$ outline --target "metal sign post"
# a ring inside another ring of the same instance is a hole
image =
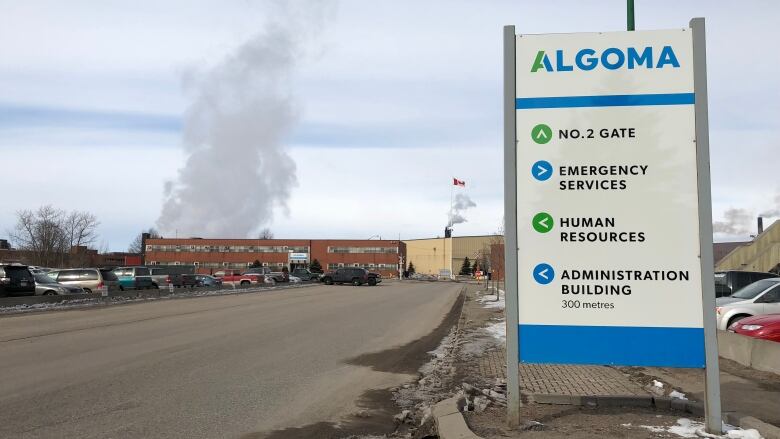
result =
[[[707,432],[719,435],[722,431],[721,407],[718,353],[715,308],[713,245],[709,143],[705,24],[704,18],[693,18],[689,23],[693,33],[695,110],[698,195],[699,207],[700,259],[702,278],[703,321],[705,334],[705,415]]]
[[[717,345],[715,326],[704,29],[704,19],[692,19],[690,28],[668,30],[537,35],[516,35],[513,25],[504,27],[504,123],[508,424],[518,426],[520,404],[518,363],[644,366],[707,368],[707,429],[713,433],[721,433]]]
[[[517,170],[516,111],[515,107],[516,87],[516,35],[514,26],[505,26],[503,30],[504,60],[504,180],[505,216],[505,295],[506,330],[507,388],[507,422],[509,427],[516,427],[520,425],[519,411],[521,404],[519,380],[518,309],[518,258],[517,223]]]

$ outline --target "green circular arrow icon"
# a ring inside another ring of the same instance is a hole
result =
[[[532,220],[532,225],[535,230],[540,233],[546,233],[552,230],[554,225],[554,221],[553,217],[549,214],[545,212],[540,212],[535,215]]]
[[[538,144],[545,144],[549,142],[552,138],[552,130],[548,125],[544,124],[537,124],[531,131],[531,136],[532,140]]]

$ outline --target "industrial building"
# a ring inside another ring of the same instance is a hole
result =
[[[412,262],[417,273],[439,275],[446,269],[457,275],[466,256],[472,261],[478,259],[482,261],[482,267],[486,268],[495,257],[491,255],[491,246],[503,242],[503,237],[499,235],[473,236],[404,240],[341,240],[319,239],[312,240],[292,239],[259,239],[145,238],[144,243],[144,260],[146,265],[177,265],[194,266],[198,273],[212,273],[226,269],[245,269],[256,261],[275,270],[282,270],[285,266],[290,270],[300,267],[309,267],[314,260],[318,261],[324,271],[344,267],[360,267],[381,273],[383,277],[396,277]]]
[[[756,271],[780,273],[780,221],[776,221],[769,227],[763,230],[763,219],[759,218],[757,234],[753,241],[745,243],[735,248],[719,261],[716,265],[716,270],[733,270]]]
[[[403,253],[403,244],[396,240],[313,240],[291,239],[207,239],[195,238],[181,239],[159,238],[146,238],[144,242],[144,260],[146,265],[183,265],[194,266],[198,273],[212,273],[226,269],[245,269],[256,261],[275,270],[281,270],[286,267],[290,270],[301,267],[309,267],[314,260],[318,261],[324,271],[344,267],[359,267],[381,273],[383,277],[399,277],[399,259]]]
[[[404,240],[405,248],[405,262],[413,264],[417,273],[423,274],[438,275],[442,274],[442,270],[449,270],[452,274],[457,275],[466,257],[472,262],[478,259],[482,261],[482,267],[487,268],[496,259],[497,253],[491,250],[492,247],[503,243],[503,235],[481,235],[477,236],[446,237]]]

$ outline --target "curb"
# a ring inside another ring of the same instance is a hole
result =
[[[471,431],[467,425],[459,408],[459,404],[462,404],[462,397],[453,397],[439,402],[432,408],[432,415],[434,418],[437,431],[440,439],[483,439]]]

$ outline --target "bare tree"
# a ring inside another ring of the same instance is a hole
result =
[[[69,241],[63,225],[66,214],[63,210],[56,209],[50,205],[44,205],[35,211],[29,210],[21,210],[16,212],[17,220],[16,226],[9,234],[16,247],[29,252],[31,256],[31,263],[38,265],[51,266],[62,265],[69,249]]]
[[[74,211],[64,216],[62,221],[65,237],[69,240],[70,266],[81,266],[85,265],[86,259],[85,249],[96,242],[97,238],[97,226],[100,224],[95,215],[85,211]]]
[[[152,227],[148,229],[143,231],[134,238],[131,242],[128,248],[128,253],[143,253],[144,250],[143,245],[143,234],[148,233],[150,238],[159,238],[161,237],[157,230]]]
[[[265,240],[269,240],[274,238],[274,235],[270,228],[265,227],[267,228],[262,229],[259,234],[258,239]]]

